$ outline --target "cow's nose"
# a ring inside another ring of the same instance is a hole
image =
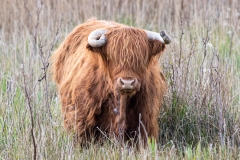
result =
[[[122,90],[130,90],[134,89],[136,85],[138,80],[135,78],[125,78],[127,79],[120,77],[118,80],[118,84],[120,85]]]

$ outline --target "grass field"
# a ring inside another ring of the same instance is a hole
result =
[[[10,1],[0,0],[1,4],[0,17],[0,159],[6,160],[25,159],[151,159],[240,159],[240,21],[240,0],[213,0],[209,1],[187,0],[100,0],[93,1],[89,0],[31,0],[27,1],[17,0]],[[63,129],[59,98],[56,87],[49,73],[49,57],[73,28],[91,17],[115,21],[136,27],[156,31],[165,30],[171,36],[172,41],[161,60],[161,65],[168,82],[168,92],[164,99],[163,107],[159,116],[160,135],[158,143],[149,140],[149,148],[137,150],[124,146],[120,149],[117,142],[106,141],[102,146],[91,143],[88,149],[75,146],[72,140],[73,136],[66,133]]]

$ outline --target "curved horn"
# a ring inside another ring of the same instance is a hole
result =
[[[95,47],[100,47],[104,45],[105,43],[106,45],[107,40],[104,34],[107,32],[107,29],[97,29],[93,31],[89,34],[88,38],[88,42],[90,46]]]
[[[161,31],[160,34],[155,32],[145,30],[145,31],[147,35],[148,39],[153,40],[158,40],[163,43],[165,44],[169,44],[171,41],[170,37],[164,32],[166,31]]]

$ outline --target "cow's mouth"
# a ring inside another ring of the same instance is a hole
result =
[[[136,90],[130,89],[123,89],[119,90],[119,93],[122,95],[134,95],[136,92]]]

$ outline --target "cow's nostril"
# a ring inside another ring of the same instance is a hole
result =
[[[138,84],[138,82],[137,78],[134,78],[134,80],[132,84],[133,85],[135,85],[137,82]]]
[[[119,78],[121,86],[122,85],[124,85],[124,83],[122,79],[123,78]]]

